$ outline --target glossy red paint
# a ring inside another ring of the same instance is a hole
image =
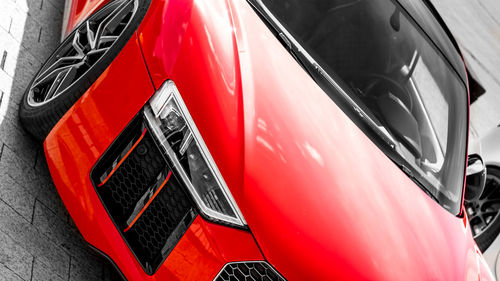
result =
[[[467,220],[453,216],[432,200],[392,163],[324,93],[288,53],[245,1],[237,0],[204,0],[190,1],[154,0],[137,33],[108,69],[53,129],[44,144],[50,170],[57,188],[74,221],[87,241],[110,256],[129,280],[211,280],[227,261],[266,259],[288,280],[491,280],[473,240]],[[106,149],[166,78],[174,80],[203,138],[250,227],[251,233],[209,223],[198,217],[155,275],[147,277],[109,218],[90,182],[89,171]],[[152,78],[148,76],[139,45]],[[256,246],[252,233],[262,252]]]
[[[153,1],[149,11],[138,30],[138,35],[145,58],[156,89],[168,78],[175,82],[192,116],[227,184],[236,189],[242,186],[244,169],[243,161],[244,133],[243,104],[236,42],[233,35],[232,22],[226,1],[169,1],[160,0]],[[241,193],[237,192],[233,196],[237,196]]]
[[[476,280],[478,273],[475,263],[482,259],[479,253],[474,254],[475,246],[468,227],[464,227],[463,220],[448,213],[420,190],[395,166],[331,103],[324,99],[325,95],[311,83],[296,77],[305,73],[298,67],[282,67],[279,75],[271,75],[278,69],[266,70],[260,66],[264,64],[276,66],[287,64],[289,57],[277,55],[282,48],[279,44],[272,44],[273,38],[269,34],[266,51],[261,50],[256,42],[264,37],[260,31],[246,27],[248,58],[240,60],[248,62],[250,76],[243,76],[244,96],[252,100],[252,113],[245,122],[246,128],[246,172],[250,175],[245,182],[247,199],[254,205],[250,214],[257,218],[270,213],[279,214],[270,223],[271,227],[253,229],[258,242],[267,258],[280,264],[297,280],[308,278],[319,280],[334,279],[407,280]],[[275,255],[279,250],[290,251],[289,244],[299,245],[292,252],[302,258],[297,260],[283,259],[288,254]],[[244,13],[247,23],[256,19],[252,13]],[[258,159],[266,159],[266,169],[256,164]],[[311,267],[301,272],[296,270],[297,266],[306,264]],[[294,202],[308,207],[298,209],[286,202]],[[300,100],[293,98],[307,92],[308,98]],[[329,272],[324,272],[333,264],[340,265]],[[275,93],[271,99],[262,92]],[[317,120],[333,120],[318,125]],[[292,117],[289,112],[302,112]],[[246,217],[250,225],[254,219]],[[485,272],[484,279],[489,280],[489,275]],[[273,189],[267,188],[272,180]],[[290,139],[298,141],[290,144]],[[263,199],[270,204],[262,204]],[[286,236],[281,233],[293,233]]]
[[[198,217],[157,272],[151,276],[147,275],[125,243],[100,201],[90,180],[89,173],[101,155],[135,115],[154,92],[139,49],[137,38],[135,35],[110,66],[84,95],[64,116],[45,140],[44,147],[50,171],[59,193],[73,220],[87,242],[103,252],[111,258],[129,280],[212,280],[225,263],[232,261],[249,260],[262,260],[263,258],[251,234],[245,231],[209,223]]]
[[[104,185],[111,177],[121,165],[128,157],[131,153],[141,141],[144,137],[147,131],[147,128],[145,128],[142,133],[138,140],[134,143],[130,149],[116,165],[109,174],[102,182],[98,184],[98,187],[100,187]]]
[[[162,9],[158,8],[146,18],[138,32],[147,64],[157,88],[167,77],[174,80],[261,248],[266,258],[289,280],[352,280],[359,279],[382,280],[477,280],[479,273],[477,263],[481,257],[476,253],[470,231],[461,221],[433,201],[393,164],[325,94],[293,59],[245,1],[200,1],[186,3],[179,1]],[[164,1],[155,1],[155,5],[164,5]],[[152,32],[160,25],[160,32]]]
[[[244,11],[248,7],[239,3],[240,25],[246,39],[245,53],[240,52],[242,73],[243,91],[245,110],[250,103],[251,108],[245,116],[245,171],[243,212],[266,258],[290,280],[350,280],[359,279],[382,280],[477,280],[478,274],[475,245],[468,228],[464,228],[461,219],[452,215],[436,203],[420,189],[385,156],[315,84],[269,32],[263,24],[257,24],[257,15]],[[258,223],[263,217],[267,218],[266,225]]]
[[[166,178],[160,186],[149,199],[146,204],[145,204],[137,215],[130,224],[131,225],[128,225],[126,229],[123,230],[123,232],[126,232],[132,228],[132,227],[138,219],[148,207],[158,194],[161,191],[168,181],[170,179],[172,172],[170,171],[167,176]]]

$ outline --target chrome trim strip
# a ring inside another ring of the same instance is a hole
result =
[[[386,143],[394,150],[397,150],[399,145],[393,138],[390,133],[381,126],[378,125],[357,103],[337,81],[325,70],[318,63],[280,22],[261,0],[255,0],[259,7],[265,14],[274,26],[281,32],[280,37],[287,41],[288,48],[292,49],[302,55],[316,71],[320,75],[326,79],[330,84],[342,97],[357,114],[368,123],[370,127],[374,128],[374,130],[382,139]]]
[[[149,206],[150,202],[156,198],[157,193],[164,188],[168,181],[171,175],[171,171],[168,167],[167,169],[162,170],[156,179],[157,181],[148,188],[144,193],[141,198],[137,201],[133,210],[129,217],[126,221],[127,228],[122,232],[127,232],[135,223],[139,219],[142,214]]]
[[[118,169],[123,163],[130,155],[143,139],[147,131],[147,128],[144,128],[142,133],[139,137],[138,139],[133,139],[117,157],[112,163],[111,167],[107,167],[109,168],[102,174],[100,178],[99,177],[100,182],[97,187],[100,187],[104,185]]]
[[[155,94],[149,103],[144,106],[144,115],[146,120],[154,135],[172,162],[178,174],[189,190],[200,209],[204,214],[210,217],[234,224],[238,226],[246,226],[246,222],[228,187],[218,169],[201,136],[175,84],[172,80],[167,80]],[[157,110],[172,99],[178,107],[186,121],[187,125],[193,134],[194,140],[197,143],[201,153],[207,163],[209,168],[213,174],[221,189],[232,208],[236,217],[232,217],[228,215],[220,213],[209,208],[205,204],[184,170],[178,159],[161,130],[159,122],[155,116],[155,110]],[[162,102],[156,102],[159,98]],[[159,97],[164,95],[165,97]]]

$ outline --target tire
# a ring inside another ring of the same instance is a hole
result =
[[[86,19],[69,35],[63,41],[42,66],[28,86],[21,101],[19,111],[19,117],[23,126],[35,139],[43,141],[52,129],[61,118],[89,88],[111,63],[135,32],[149,7],[150,0],[114,0],[105,5]],[[95,40],[91,43],[99,42],[103,47],[97,50],[92,49],[90,40],[88,36],[89,30]],[[36,95],[41,92],[52,92],[51,97],[42,97]],[[64,64],[65,59],[82,60],[77,63]],[[44,77],[54,76],[54,82],[39,82],[48,80]],[[91,50],[96,52],[92,56],[99,57],[90,59]],[[60,74],[63,82],[57,82]],[[114,17],[123,19],[114,22]],[[95,30],[91,30],[90,26],[96,26]],[[116,35],[110,32],[113,27]],[[55,72],[66,67],[65,71]],[[81,41],[87,41],[85,46]],[[56,85],[52,91],[52,84]],[[95,36],[99,33],[103,36]],[[62,88],[63,84],[68,86]]]
[[[479,204],[481,209],[489,214],[482,217],[486,218],[483,222],[488,220],[489,215],[491,218],[485,227],[480,232],[474,229],[473,230],[474,238],[479,249],[483,252],[490,246],[500,233],[500,167],[488,166],[487,169],[487,178],[484,191],[480,198],[471,202],[465,202],[465,206],[468,213],[472,204]],[[469,221],[472,229],[479,223],[477,216],[470,216]]]

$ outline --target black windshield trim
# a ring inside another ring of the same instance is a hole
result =
[[[406,161],[400,154],[396,152],[393,142],[385,136],[381,135],[380,131],[367,124],[367,120],[371,120],[364,110],[360,108],[359,103],[353,100],[348,87],[346,88],[338,77],[333,77],[325,70],[316,61],[280,22],[270,11],[266,12],[267,8],[265,4],[260,0],[247,0],[257,13],[264,21],[267,26],[275,33],[275,35],[292,56],[317,83],[327,94],[350,118],[394,163],[400,170]],[[446,63],[461,83],[465,91],[466,104],[469,104],[468,85],[467,79],[463,77],[447,55],[436,43],[416,20],[398,0],[389,0],[401,9],[416,28],[427,40],[429,44]],[[420,180],[413,176],[409,176],[410,179],[434,200],[439,203],[437,199],[427,187]],[[445,31],[461,58],[462,57],[455,40],[451,37],[448,28]],[[449,212],[457,216],[462,215],[462,209],[460,206],[457,210],[446,208]],[[466,134],[468,134],[469,130],[469,107],[467,106]],[[467,156],[467,145],[462,153],[464,156],[464,162]],[[460,188],[463,202],[464,187],[463,184]],[[319,80],[314,74],[320,76],[324,81]],[[442,19],[437,21],[444,27]],[[462,176],[465,178],[465,166]],[[342,95],[343,99],[339,99],[338,94]],[[429,183],[432,188],[436,189],[433,185]],[[431,11],[435,17],[435,11]],[[330,93],[333,89],[336,93]]]

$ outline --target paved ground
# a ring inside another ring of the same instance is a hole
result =
[[[473,128],[480,136],[485,134],[489,130],[500,123],[500,1],[496,0],[434,0],[434,4],[442,16],[461,46],[464,55],[478,76],[480,81],[486,89],[487,93],[478,99],[471,107],[471,124]]]
[[[62,0],[0,0],[0,280],[107,280],[117,277],[107,262],[93,254],[85,244],[68,215],[54,187],[49,175],[41,148],[26,135],[20,126],[17,116],[17,109],[20,97],[29,81],[44,60],[56,46],[58,41],[62,16]],[[471,118],[474,129],[481,135],[500,122],[500,28],[500,2],[496,0],[442,0],[434,2],[462,45],[465,55],[471,63],[488,92],[472,106]]]
[[[116,279],[116,274],[107,262],[93,253],[86,245],[75,227],[55,189],[46,166],[42,148],[23,132],[18,120],[17,109],[20,98],[26,86],[41,64],[56,46],[59,37],[62,17],[63,0],[0,0],[0,280],[105,280]]]

